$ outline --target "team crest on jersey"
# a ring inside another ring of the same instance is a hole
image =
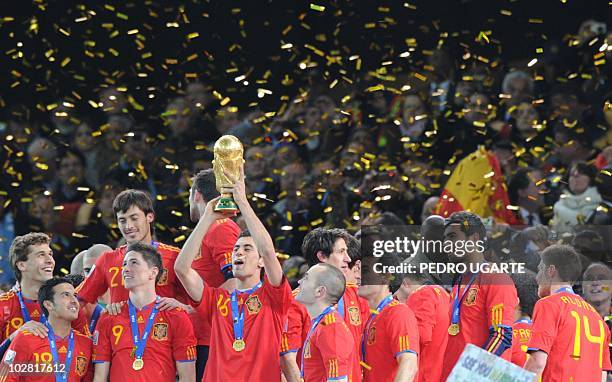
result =
[[[253,295],[255,296],[250,296],[245,303],[246,306],[249,313],[250,314],[256,314],[261,310],[262,306],[262,304],[257,295]]]
[[[372,345],[375,343],[376,339],[376,327],[373,327],[369,332],[367,341],[368,345]]]
[[[361,325],[361,317],[360,313],[359,308],[352,306],[348,308],[348,312],[350,323],[353,325]]]
[[[159,286],[163,286],[168,285],[168,271],[167,269],[163,269],[159,280],[157,284]]]
[[[478,292],[478,288],[474,287],[472,287],[467,293],[464,303],[464,305],[469,306],[475,305]]]
[[[153,338],[159,341],[167,340],[168,338],[168,324],[166,323],[158,323],[154,325],[153,332]]]
[[[82,377],[85,376],[86,370],[87,370],[88,360],[86,357],[79,356],[76,358],[75,367],[75,372],[78,376]]]

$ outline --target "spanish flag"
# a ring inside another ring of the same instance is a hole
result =
[[[478,215],[483,218],[492,217],[498,222],[504,222],[511,225],[522,224],[513,211],[507,208],[510,204],[506,186],[498,159],[493,153],[481,146],[478,150],[469,155],[460,161],[447,183],[438,203],[435,209],[436,213],[444,217],[450,216],[455,211],[469,211]]]

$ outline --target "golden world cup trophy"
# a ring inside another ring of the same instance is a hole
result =
[[[214,154],[213,167],[216,183],[216,189],[221,193],[221,197],[215,207],[215,211],[230,215],[234,214],[238,211],[238,207],[233,198],[231,193],[223,192],[223,189],[232,188],[233,182],[239,179],[241,171],[241,167],[244,163],[243,154],[244,149],[239,139],[232,135],[224,135],[217,140],[214,146]],[[226,173],[234,179],[232,180],[227,177]]]

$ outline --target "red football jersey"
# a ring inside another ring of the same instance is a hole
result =
[[[53,358],[47,338],[40,338],[26,331],[17,334],[4,356],[0,382],[16,382],[20,381],[35,382],[56,382],[55,375],[47,372],[39,373],[27,373],[27,365],[38,365],[39,371],[46,371],[44,364],[53,365]],[[92,381],[93,377],[93,368],[90,363],[92,355],[92,342],[90,338],[75,330],[73,355],[68,376],[68,382]],[[65,363],[67,354],[69,337],[61,338],[56,336],[56,343],[60,363]]]
[[[111,362],[110,373],[111,381],[175,382],[176,378],[176,362],[188,362],[195,361],[196,355],[195,346],[196,342],[191,323],[186,312],[180,309],[175,309],[157,312],[143,356],[144,365],[143,369],[136,371],[131,367],[135,357],[131,354],[134,347],[128,310],[125,306],[119,315],[113,316],[104,313],[101,317],[94,335],[94,363],[105,362]],[[140,336],[142,336],[153,305],[153,303],[137,311],[137,320]]]
[[[414,314],[417,321],[419,333],[419,364],[417,382],[439,382],[441,375],[444,356],[444,350],[446,349],[448,338],[448,328],[450,324],[450,318],[448,313],[450,309],[450,296],[442,287],[435,285],[423,285],[409,295],[407,300],[407,304]]]
[[[541,350],[548,354],[547,363],[542,375],[542,380],[548,382],[565,381],[600,381],[602,370],[612,370],[608,348],[610,333],[608,327],[594,308],[578,295],[563,291],[539,300],[534,307],[533,324],[529,345],[529,350]]]
[[[297,352],[298,367],[300,366],[301,354],[301,349],[311,325],[311,320],[305,307],[300,303],[294,300],[289,310],[287,324],[283,334],[281,354],[289,352]],[[358,285],[351,283],[347,283],[343,298],[344,308],[342,316],[353,336],[355,349],[355,354],[360,354],[360,348],[361,338],[363,331],[363,326],[369,315],[369,306],[366,300],[358,296]],[[357,355],[353,369],[353,382],[361,381],[361,367],[359,364],[359,358]],[[297,295],[299,288],[295,288],[294,295]]]
[[[220,287],[226,280],[223,272],[231,270],[233,248],[237,240],[240,233],[240,229],[236,223],[230,219],[222,219],[215,221],[206,234],[202,242],[200,252],[193,262],[192,267],[209,286],[216,288]],[[200,315],[194,312],[191,316],[197,340],[199,345],[210,345],[211,328],[209,322]]]
[[[0,295],[0,343],[10,336],[14,332],[18,330],[24,323],[24,319],[21,310],[17,293],[13,290]],[[37,301],[24,298],[24,304],[27,310],[31,320],[40,322],[42,311]],[[72,322],[72,328],[85,334],[89,334],[88,329],[88,320],[85,312],[80,309],[78,319]]]
[[[365,358],[364,362],[369,366],[363,368],[363,382],[392,382],[397,374],[398,365],[396,357],[401,354],[407,352],[419,354],[419,338],[417,321],[414,314],[408,306],[394,299],[374,317],[367,333]]]
[[[529,342],[531,337],[532,325],[532,320],[521,320],[516,322],[513,326],[513,332],[511,352],[511,362],[521,367],[525,365],[527,358],[527,351]]]
[[[449,335],[443,364],[442,381],[446,379],[455,365],[466,344],[470,343],[480,347],[485,345],[489,337],[491,328],[498,325],[504,325],[511,328],[514,321],[514,314],[518,299],[516,289],[512,280],[507,274],[481,274],[477,275],[474,282],[466,293],[461,304],[459,324],[460,332],[454,336]],[[450,300],[449,318],[452,314],[452,303],[457,292],[458,286],[454,285]],[[511,352],[507,350],[501,356],[510,362]],[[466,284],[462,283],[459,292],[459,296],[463,295]],[[464,280],[467,280],[467,275],[465,275]]]
[[[246,345],[243,351],[238,352],[233,349],[234,335],[230,298],[231,294],[223,289],[205,286],[200,304],[196,309],[210,321],[212,328],[210,350],[203,381],[280,381],[280,360],[279,356],[282,328],[286,320],[287,312],[292,299],[290,286],[284,277],[280,286],[274,288],[266,279],[260,288],[249,295],[245,293],[238,293],[238,301],[239,309],[244,309],[244,341]]]
[[[77,288],[79,299],[91,304],[95,304],[100,296],[110,289],[110,302],[113,303],[127,300],[129,295],[123,284],[122,271],[123,262],[127,249],[127,244],[112,251],[103,253],[97,260],[89,275],[81,285]],[[156,291],[159,296],[175,298],[184,302],[186,301],[186,293],[183,288],[174,271],[174,263],[181,249],[160,243],[154,243],[158,251],[161,255],[164,269],[161,277],[156,286]]]
[[[340,316],[335,310],[326,315],[315,329],[304,349],[304,382],[325,382],[331,379],[344,377],[348,377],[348,381],[355,381],[354,370],[353,364],[359,363],[357,354],[354,350],[354,342],[352,334],[345,321]]]

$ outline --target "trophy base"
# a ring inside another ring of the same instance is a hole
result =
[[[219,200],[216,205],[214,209],[215,212],[220,212],[224,214],[231,215],[237,213],[239,209],[238,208],[237,204],[236,204],[231,196],[232,195],[228,196],[223,195]]]

